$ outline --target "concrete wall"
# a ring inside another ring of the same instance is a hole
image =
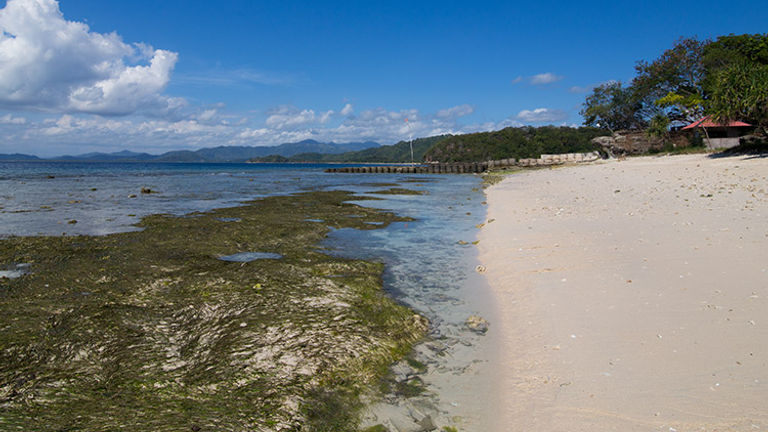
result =
[[[726,138],[709,138],[711,139],[703,138],[707,148],[708,149],[712,150],[717,149],[725,149],[735,147],[739,145],[740,141],[740,137],[730,137]]]

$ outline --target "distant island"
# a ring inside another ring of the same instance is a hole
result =
[[[302,153],[316,152],[326,154],[341,153],[379,147],[379,143],[370,141],[339,144],[331,142],[325,143],[312,140],[304,140],[299,142],[282,144],[275,146],[221,146],[210,148],[205,148],[193,151],[189,150],[172,151],[157,155],[127,151],[123,151],[112,153],[89,153],[72,156],[64,156],[49,158],[42,158],[35,156],[16,153],[12,154],[0,154],[0,161],[61,161],[84,162],[187,162],[228,163],[245,162],[249,159],[273,154],[287,157]]]

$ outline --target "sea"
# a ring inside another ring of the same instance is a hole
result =
[[[476,175],[396,174],[355,174],[325,173],[324,169],[341,165],[307,164],[36,162],[0,162],[0,238],[11,236],[103,235],[141,229],[134,225],[144,216],[159,213],[179,215],[237,205],[258,198],[310,191],[347,190],[359,196],[376,196],[379,200],[352,201],[361,205],[390,211],[415,219],[409,222],[399,222],[378,230],[341,229],[332,231],[322,246],[331,254],[385,263],[384,289],[398,301],[404,303],[428,318],[431,324],[429,342],[416,349],[430,369],[422,378],[428,390],[418,405],[421,411],[430,412],[434,421],[449,421],[464,430],[483,430],[483,419],[490,406],[484,399],[493,397],[491,367],[493,351],[493,306],[488,287],[476,271],[477,259],[474,242],[479,228],[485,221],[485,198],[480,177]],[[371,409],[367,422],[391,424],[408,421],[414,407],[411,402],[390,398]],[[489,334],[478,334],[469,330],[464,322],[470,315],[481,315],[491,323]],[[371,192],[389,189],[392,185],[424,192],[419,195],[378,195]]]

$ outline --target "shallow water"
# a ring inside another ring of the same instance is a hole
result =
[[[235,254],[219,257],[219,259],[224,261],[244,263],[250,262],[261,259],[280,259],[284,257],[279,254],[275,253],[261,252],[241,252]]]
[[[17,278],[29,273],[30,263],[20,263],[16,264],[6,265],[4,270],[0,270],[0,278],[4,278],[11,279]]]
[[[318,165],[223,164],[59,163],[30,163],[0,163],[0,236],[17,235],[105,234],[140,229],[133,225],[143,216],[158,213],[194,216],[194,212],[228,206],[270,195],[281,195],[313,190],[342,189],[377,198],[358,202],[365,206],[390,210],[400,215],[415,218],[412,222],[396,223],[382,229],[361,231],[349,229],[333,231],[322,246],[333,254],[385,262],[384,286],[388,292],[429,319],[431,323],[431,340],[417,347],[417,358],[429,366],[423,377],[427,395],[411,401],[391,396],[372,410],[367,419],[369,423],[385,423],[406,415],[416,403],[433,417],[439,426],[454,425],[463,430],[488,430],[484,419],[491,415],[493,393],[489,370],[493,356],[493,309],[484,279],[475,273],[476,253],[473,245],[477,232],[476,226],[486,221],[480,177],[469,175],[326,174]],[[491,330],[485,335],[475,334],[466,327],[465,320],[475,313],[491,321]],[[394,186],[425,192],[421,195],[371,194],[371,186],[386,188]],[[221,258],[237,262],[274,257],[251,251]],[[144,186],[158,193],[142,194]],[[318,219],[307,223],[324,223]]]
[[[481,180],[475,176],[411,176],[381,179],[384,181],[403,181],[403,187],[427,191],[426,195],[393,195],[381,201],[363,201],[358,204],[390,210],[416,218],[414,222],[396,223],[384,230],[362,231],[347,229],[334,232],[325,245],[333,249],[333,254],[379,261],[386,263],[384,278],[385,288],[397,298],[429,319],[431,324],[430,341],[417,347],[417,360],[428,365],[427,372],[419,376],[426,384],[426,395],[409,400],[392,395],[372,409],[365,422],[370,425],[381,423],[401,429],[423,414],[429,414],[438,427],[456,425],[460,430],[481,431],[490,430],[495,396],[491,369],[495,360],[493,323],[494,308],[490,301],[489,289],[483,277],[475,272],[476,248],[472,243],[476,238],[479,224],[485,222],[484,194],[481,189]],[[491,322],[491,330],[485,335],[474,334],[465,324],[470,315],[479,315]]]

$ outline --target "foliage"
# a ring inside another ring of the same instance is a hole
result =
[[[606,129],[612,132],[623,129],[635,129],[645,127],[645,122],[641,116],[641,103],[635,98],[633,90],[628,87],[624,87],[621,82],[609,82],[594,88],[593,93],[587,97],[580,113],[585,119],[584,125]]]
[[[658,114],[651,119],[647,132],[649,136],[654,137],[669,138],[669,131],[670,119],[666,116],[662,114]]]
[[[737,63],[755,63],[764,65],[768,64],[768,34],[764,35],[756,34],[744,34],[742,35],[731,35],[718,37],[716,41],[710,43],[705,46],[703,52],[703,63],[709,74]]]
[[[709,101],[708,110],[717,121],[741,120],[749,122],[759,126],[768,135],[768,65],[764,65],[752,63],[739,63],[718,71],[712,79],[713,91]]]
[[[459,135],[442,140],[427,152],[425,157],[428,161],[451,162],[466,162],[504,159],[509,158],[537,158],[542,154],[552,154],[593,151],[597,147],[590,141],[595,137],[608,134],[600,129],[583,127],[579,128],[546,126],[537,128],[533,127],[507,128],[498,131]]]
[[[765,72],[768,65],[768,34],[751,34],[719,36],[715,41],[692,38],[682,38],[655,60],[638,62],[635,69],[637,73],[628,88],[616,83],[599,85],[585,101],[581,112],[587,126],[599,126],[610,130],[647,128],[648,135],[668,137],[668,126],[674,122],[692,122],[707,114],[713,114],[716,120],[744,120],[758,125],[768,134],[768,121],[765,117],[768,103],[768,77]]]
[[[667,50],[657,59],[652,62],[639,61],[636,66],[637,76],[632,80],[631,88],[637,100],[641,101],[643,114],[650,118],[661,113],[656,108],[664,109],[664,114],[672,121],[690,122],[700,118],[703,111],[703,96],[702,81],[705,74],[705,69],[702,59],[703,51],[708,41],[699,41],[693,38],[680,38],[672,48]]]

